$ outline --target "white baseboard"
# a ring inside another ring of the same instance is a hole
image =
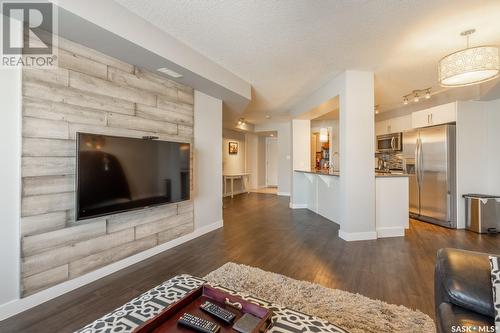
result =
[[[290,192],[277,192],[277,195],[280,196],[290,196]]]
[[[308,207],[308,205],[306,204],[295,204],[291,202],[290,201],[289,207],[292,209],[307,209]]]
[[[345,240],[346,241],[353,241],[372,240],[377,239],[377,231],[367,232],[349,233],[342,230],[339,230],[339,237]]]
[[[62,283],[27,297],[11,301],[0,306],[0,321],[36,306],[104,277],[132,265],[158,254],[193,239],[219,228],[223,227],[223,221],[221,220],[211,224],[195,229],[194,232],[157,246],[101,268],[71,280]]]
[[[405,228],[403,227],[387,227],[385,228],[377,228],[377,237],[380,238],[396,237],[400,237],[405,236]]]

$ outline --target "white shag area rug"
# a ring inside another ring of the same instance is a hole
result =
[[[389,304],[379,300],[374,300],[364,296],[336,289],[331,289],[309,282],[296,280],[279,274],[268,272],[257,268],[229,262],[204,277],[209,283],[223,286],[236,291],[247,293],[259,298],[308,314],[321,318],[350,331],[352,333],[369,333],[390,332],[413,333],[422,332],[429,333],[436,332],[433,320],[427,315],[419,311],[412,310],[400,305]]]

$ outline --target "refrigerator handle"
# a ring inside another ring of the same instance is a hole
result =
[[[449,193],[447,193],[447,209],[446,218],[447,222],[452,222],[451,219],[451,201],[451,194]]]
[[[418,160],[419,182],[419,186],[422,186],[424,170],[423,172],[423,160],[422,145],[422,141],[420,137],[418,140]]]
[[[418,188],[419,186],[420,188],[419,171],[420,173],[419,164],[419,138],[417,138],[415,149],[415,174]]]

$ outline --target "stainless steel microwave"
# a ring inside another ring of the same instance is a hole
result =
[[[377,136],[377,152],[398,152],[402,151],[402,143],[403,135],[402,131],[397,133],[393,133],[384,135],[381,135]]]

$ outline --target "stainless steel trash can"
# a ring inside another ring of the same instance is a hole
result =
[[[496,196],[479,194],[467,194],[462,196],[466,199],[466,229],[479,233],[495,233],[500,232],[500,196]]]

